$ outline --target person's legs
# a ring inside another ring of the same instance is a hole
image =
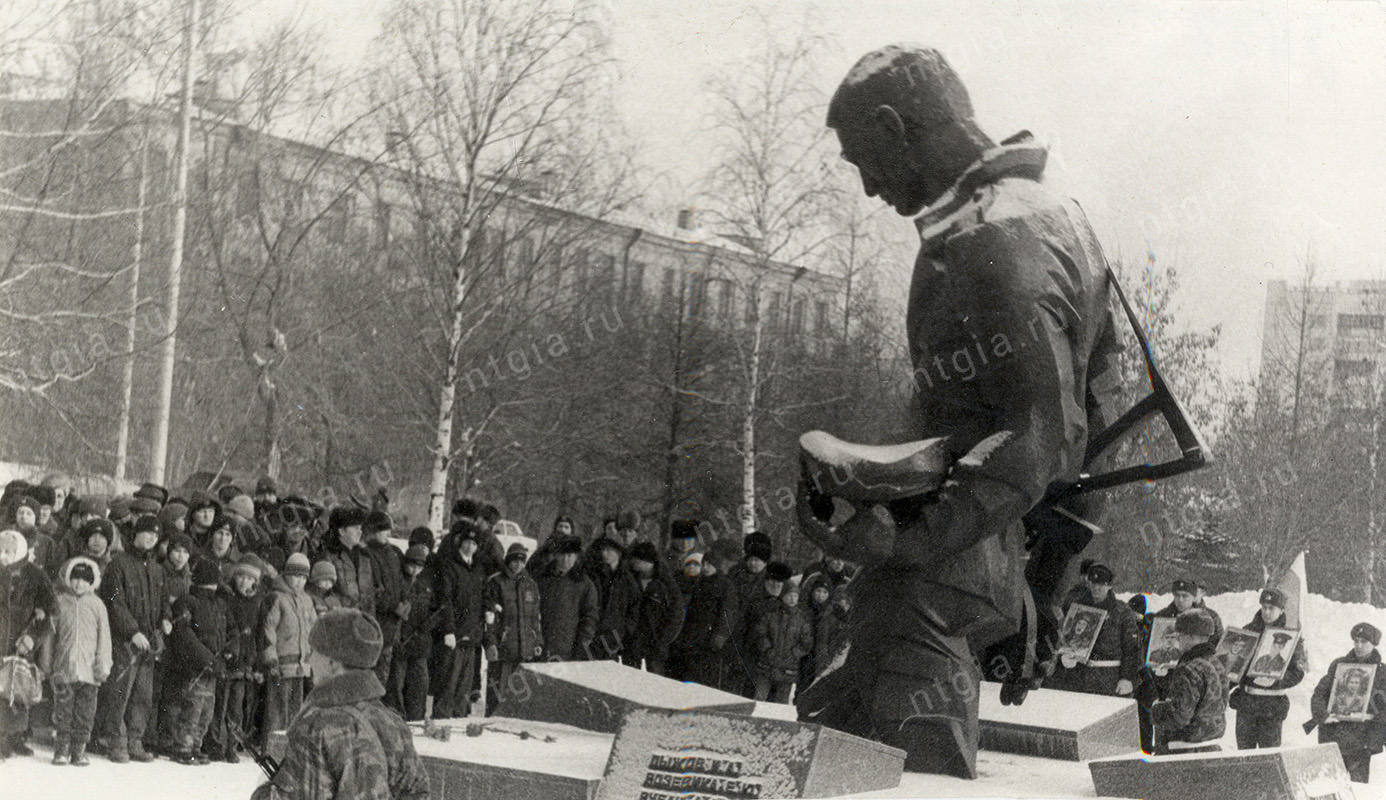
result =
[[[153,703],[154,664],[151,657],[138,658],[131,671],[134,675],[131,685],[124,715],[125,726],[127,734],[126,744],[130,758],[142,761],[152,760],[152,756],[144,750],[143,740]]]
[[[94,726],[98,702],[98,686],[93,684],[79,683],[74,685],[74,694],[72,706],[72,717],[69,742],[69,750],[70,760],[73,765],[82,766],[90,764],[85,755],[86,747]]]
[[[401,696],[404,718],[409,721],[423,720],[425,714],[426,700],[429,690],[429,674],[425,657],[403,659],[403,682]]]

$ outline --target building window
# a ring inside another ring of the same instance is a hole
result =
[[[677,299],[679,287],[678,284],[678,270],[673,268],[665,268],[663,275],[663,296],[667,299],[672,300]]]
[[[1383,327],[1383,322],[1386,318],[1382,315],[1362,314],[1339,314],[1337,321],[1338,331],[1363,330],[1381,331]]]
[[[806,304],[806,300],[801,297],[794,300],[791,306],[790,321],[790,329],[793,334],[802,334],[804,331],[804,321]]]
[[[735,290],[733,284],[729,281],[718,281],[717,312],[719,319],[725,323],[732,322],[735,297]]]
[[[245,217],[258,218],[260,210],[260,189],[258,172],[252,168],[241,173],[237,182],[236,203],[236,217]]]
[[[829,334],[829,304],[825,301],[820,300],[815,302],[815,330],[818,336],[825,336]]]
[[[781,322],[783,298],[783,294],[779,292],[775,292],[770,295],[769,306],[767,312],[767,321],[769,326],[773,327],[779,325]]]
[[[389,252],[391,241],[391,207],[385,201],[377,201],[375,205],[375,241],[377,248],[385,252]]]
[[[755,323],[759,313],[759,294],[758,287],[753,286],[747,291],[746,298],[746,310],[745,321],[747,325],[751,325]]]
[[[626,273],[625,289],[628,299],[635,300],[643,296],[646,265],[642,262],[628,262]]]
[[[1337,359],[1334,363],[1334,390],[1340,401],[1352,406],[1366,406],[1372,399],[1372,380],[1376,366],[1375,362],[1365,359]]]

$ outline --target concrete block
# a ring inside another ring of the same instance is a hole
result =
[[[1157,800],[1186,800],[1193,797],[1217,798],[1221,800],[1351,800],[1355,797],[1336,743],[1312,746],[1197,754],[1092,760],[1089,767],[1097,794],[1103,796]]]
[[[1117,755],[1140,753],[1140,744],[1137,712],[1134,700],[1045,689],[1030,692],[1022,706],[1002,706],[999,699],[1000,683],[982,682],[980,690],[979,705],[980,749],[1070,761],[1083,761]]]

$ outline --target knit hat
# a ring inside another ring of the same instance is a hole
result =
[[[283,573],[286,576],[296,576],[309,577],[311,572],[308,558],[305,554],[296,552],[290,555],[287,560]]]
[[[268,476],[263,476],[257,480],[255,488],[255,494],[278,494],[278,489],[276,481],[272,478]]]
[[[652,543],[644,541],[637,541],[630,549],[628,553],[628,560],[633,561],[643,561],[651,564],[655,564],[659,562],[659,557],[658,552]]]
[[[757,531],[753,531],[745,536],[742,546],[743,553],[745,558],[755,557],[767,562],[771,559],[773,552],[772,542],[767,534]]]
[[[1099,563],[1095,563],[1089,567],[1086,577],[1090,582],[1102,585],[1111,585],[1114,581],[1114,575],[1112,570],[1105,565]]]
[[[766,579],[784,582],[789,580],[794,573],[792,569],[787,563],[776,561],[768,564],[765,571]]]
[[[94,515],[102,517],[106,516],[108,509],[107,501],[101,497],[85,497],[80,500],[77,505],[79,516],[85,516]]]
[[[260,563],[260,559],[252,554],[246,554],[240,558],[231,571],[231,577],[234,578],[242,576],[248,576],[257,582],[264,572]]]
[[[354,669],[371,669],[375,667],[383,646],[382,632],[375,620],[358,609],[343,608],[330,610],[319,616],[311,630],[309,642],[314,651]]]
[[[425,545],[430,551],[435,542],[433,531],[426,526],[418,526],[411,530],[408,539],[408,543],[411,547],[415,545]]]
[[[618,514],[616,520],[618,529],[638,529],[641,524],[641,515],[636,511],[624,511]]]
[[[179,502],[173,501],[168,503],[163,506],[158,515],[160,522],[167,527],[174,525],[177,521],[186,519],[188,511],[187,506]]]
[[[335,565],[328,561],[323,560],[313,563],[310,574],[310,580],[315,583],[321,580],[329,579],[335,582],[338,579]]]
[[[89,540],[92,535],[100,535],[104,537],[108,546],[113,541],[115,534],[115,526],[111,521],[103,518],[95,518],[83,523],[78,532],[83,543]]]
[[[28,496],[33,498],[39,506],[47,506],[52,507],[56,502],[56,492],[54,488],[50,486],[32,486],[27,491]]]
[[[528,551],[522,543],[518,542],[514,542],[506,549],[504,559],[507,564],[513,559],[518,559],[525,562],[529,556]]]
[[[277,513],[280,521],[287,527],[297,527],[311,528],[319,513],[302,498],[288,497],[278,506]]]
[[[161,526],[158,517],[152,514],[144,514],[137,518],[132,529],[132,535],[144,532],[152,532],[156,534],[161,533]]]
[[[89,563],[77,563],[72,566],[68,572],[68,579],[83,579],[91,584],[95,584],[95,573],[92,567]]]
[[[697,530],[698,524],[697,520],[688,519],[674,520],[671,524],[670,539],[696,539],[698,535]]]
[[[1211,637],[1215,629],[1213,620],[1209,614],[1200,609],[1191,609],[1178,615],[1175,622],[1175,629],[1176,633],[1205,637]]]
[[[393,529],[394,525],[390,516],[387,512],[377,510],[368,513],[363,524],[363,534],[370,535],[382,531],[388,531]]]
[[[418,544],[409,546],[404,556],[404,562],[420,565],[425,565],[430,554],[429,548],[421,544]]]
[[[162,506],[167,503],[169,496],[168,490],[158,484],[146,482],[134,493],[134,497],[152,500]]]
[[[226,510],[246,520],[250,520],[254,518],[254,501],[248,496],[241,494],[231,499],[226,505]]]
[[[354,506],[338,506],[329,513],[329,528],[333,530],[339,530],[346,527],[363,526],[366,521],[368,514],[365,510]]]
[[[465,540],[477,540],[481,531],[479,527],[469,519],[465,518],[461,518],[454,521],[450,527],[449,536],[455,537],[459,542]]]
[[[191,571],[191,584],[197,586],[213,586],[221,583],[221,570],[216,561],[206,558],[196,560]]]
[[[176,532],[169,535],[167,543],[167,551],[171,552],[176,549],[182,549],[190,554],[194,551],[194,547],[191,537],[184,533]]]
[[[568,535],[558,537],[553,546],[552,551],[555,556],[570,554],[581,554],[583,547],[581,540],[577,536]]]
[[[1274,588],[1267,588],[1261,592],[1259,600],[1260,604],[1269,604],[1281,609],[1286,608],[1286,599],[1285,595],[1281,590]]]
[[[1197,582],[1191,579],[1184,578],[1173,580],[1172,588],[1172,592],[1186,592],[1195,594],[1199,591],[1199,586]]]
[[[19,531],[11,530],[0,531],[0,546],[7,542],[14,542],[17,549],[17,556],[14,563],[24,560],[27,556],[28,550],[28,545],[23,535]]]
[[[1351,639],[1364,639],[1370,642],[1374,646],[1380,645],[1381,631],[1369,623],[1362,622],[1353,626],[1350,633]]]
[[[161,504],[153,500],[146,498],[137,498],[130,498],[129,504],[130,512],[139,515],[157,515],[162,508]]]

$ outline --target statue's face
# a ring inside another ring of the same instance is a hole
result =
[[[857,168],[865,195],[879,198],[903,216],[914,216],[925,206],[925,200],[903,161],[904,151],[901,139],[887,137],[881,125],[861,124],[835,129],[841,148],[842,158]]]

